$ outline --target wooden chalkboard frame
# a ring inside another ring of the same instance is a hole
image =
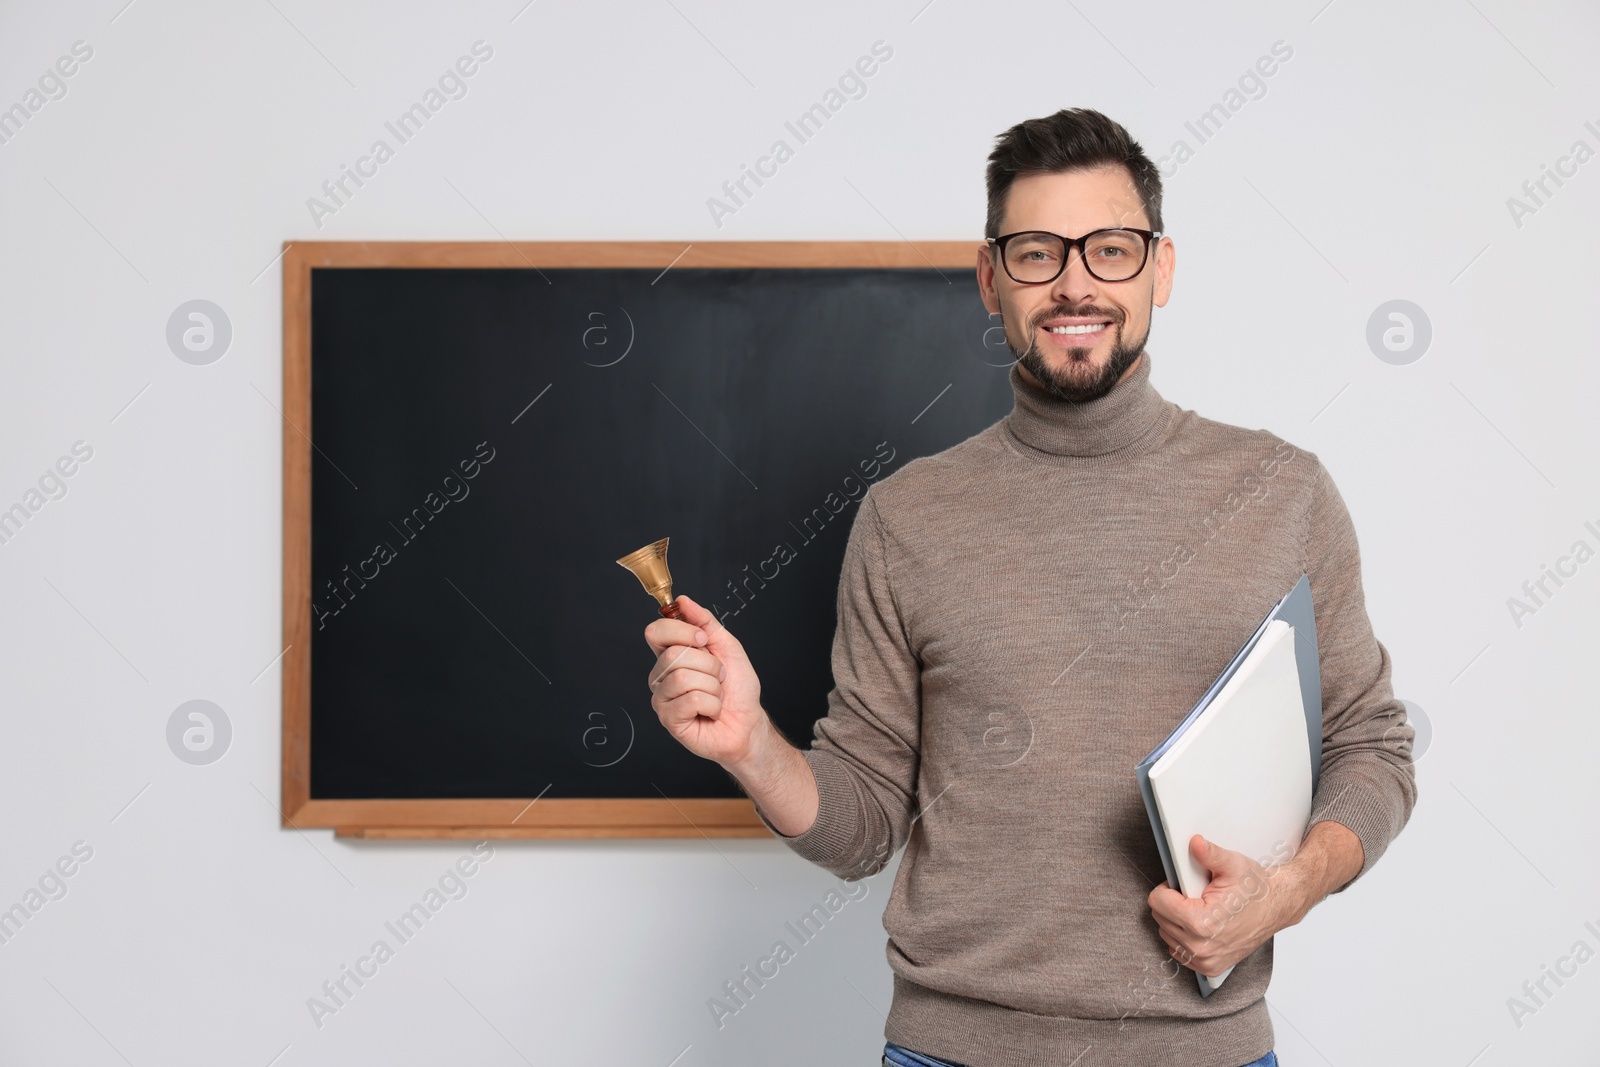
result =
[[[936,269],[955,271],[952,282],[964,282],[982,244],[976,241],[913,242],[285,242],[283,254],[283,636],[281,825],[286,828],[333,828],[339,836],[374,838],[726,838],[771,836],[748,798],[695,798],[313,799],[310,794],[311,662],[311,271],[320,268],[686,268],[833,268]],[[643,604],[640,628],[650,618]]]

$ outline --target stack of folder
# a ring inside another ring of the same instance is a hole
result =
[[[1184,720],[1134,768],[1169,884],[1198,899],[1210,883],[1209,873],[1191,857],[1188,843],[1195,834],[1271,868],[1293,857],[1307,830],[1321,763],[1322,709],[1319,661],[1308,575],[1303,576],[1272,609]],[[1195,972],[1202,996],[1209,996],[1233,969],[1212,978]]]

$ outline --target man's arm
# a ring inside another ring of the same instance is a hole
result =
[[[753,746],[749,762],[724,764],[750,792],[758,815],[795,853],[849,881],[879,872],[910,835],[920,761],[920,663],[911,648],[892,588],[888,530],[876,504],[880,487],[875,485],[864,496],[849,531],[838,588],[838,610],[831,662],[834,686],[828,697],[828,714],[816,722],[810,750],[787,749],[774,729],[771,743]],[[783,810],[772,808],[750,786],[777,800]]]
[[[1417,794],[1411,747],[1415,732],[1406,719],[1404,704],[1393,695],[1389,652],[1375,637],[1365,605],[1356,532],[1341,494],[1321,461],[1311,456],[1318,469],[1302,536],[1304,567],[1310,581],[1318,643],[1323,700],[1323,738],[1321,770],[1309,824],[1327,820],[1348,828],[1361,843],[1361,861],[1354,874],[1329,892],[1342,892],[1369,870],[1409,819]]]
[[[1146,898],[1174,958],[1204,974],[1217,975],[1251,953],[1275,933],[1298,922],[1327,895],[1343,891],[1371,867],[1408,820],[1417,796],[1411,751],[1414,729],[1406,722],[1403,704],[1391,692],[1389,653],[1375,637],[1365,608],[1356,535],[1346,507],[1333,481],[1316,457],[1302,452],[1317,468],[1301,538],[1304,570],[1310,581],[1316,625],[1323,700],[1323,738],[1321,770],[1307,833],[1293,859],[1269,869],[1240,853],[1212,845],[1197,834],[1190,844],[1193,855],[1213,876],[1203,896],[1193,900],[1162,884]]]
[[[692,752],[719,764],[732,774],[758,806],[773,816],[767,825],[788,838],[799,836],[814,824],[819,806],[817,783],[803,755],[781,735],[760,702],[760,681],[742,645],[713,613],[684,594],[676,598],[679,616],[654,620],[645,629],[646,641],[659,657],[649,677],[653,705],[666,728]]]
[[[800,837],[815,824],[819,806],[819,793],[815,777],[802,752],[781,735],[768,717],[763,714],[760,725],[753,731],[750,755],[743,760],[723,762],[723,766],[735,777],[774,831],[786,838]]]
[[[666,729],[689,750],[728,769],[754,802],[757,815],[796,853],[849,881],[878,872],[909,836],[920,757],[920,663],[912,650],[890,584],[887,531],[877,510],[874,488],[865,493],[849,533],[838,588],[838,621],[831,650],[834,687],[828,696],[829,714],[814,725],[813,747],[802,752],[784,738],[760,703],[760,682],[741,643],[707,609],[682,594],[676,600],[681,616],[655,620],[645,627],[645,641],[658,657],[649,677],[653,706]]]

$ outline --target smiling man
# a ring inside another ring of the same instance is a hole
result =
[[[841,577],[829,709],[804,752],[781,737],[762,707],[759,678],[736,638],[689,597],[677,600],[686,621],[658,619],[644,633],[657,658],[649,678],[659,719],[684,746],[733,773],[768,826],[801,856],[850,881],[874,874],[906,846],[883,917],[895,987],[881,1062],[895,1065],[1184,1064],[1188,1067],[1270,1067],[1276,1063],[1266,1000],[1275,935],[1369,870],[1407,821],[1417,798],[1404,705],[1393,697],[1389,653],[1375,638],[1365,608],[1356,535],[1343,500],[1319,458],[1270,433],[1211,421],[1162,397],[1152,385],[1151,315],[1172,293],[1176,250],[1163,230],[1160,174],[1122,127],[1094,110],[1068,109],[1006,130],[989,157],[987,239],[976,255],[977,289],[1013,350],[1013,410],[986,430],[872,484],[851,527]],[[1190,847],[1213,881],[1198,901],[1167,888],[1132,768],[1182,719],[1272,605],[1304,572],[1309,576],[1321,657],[1324,747],[1309,831],[1275,867],[1196,836]],[[1236,969],[1208,999],[1180,963],[1210,976]]]

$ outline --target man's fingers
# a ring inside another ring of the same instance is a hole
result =
[[[1187,966],[1193,961],[1194,955],[1181,940],[1171,935],[1165,930],[1161,930],[1160,933],[1163,940],[1169,947],[1169,954],[1180,963]]]
[[[1157,922],[1159,934],[1171,944],[1185,941],[1192,941],[1196,940],[1194,933],[1182,926],[1169,920],[1158,917]]]
[[[702,717],[715,720],[721,715],[721,698],[694,688],[670,700],[657,700],[658,713],[664,725],[670,729]]]
[[[1186,910],[1191,903],[1190,898],[1168,886],[1162,885],[1152,890],[1147,899],[1153,914],[1158,920],[1181,925],[1186,919]]]
[[[1190,949],[1183,940],[1171,937],[1166,931],[1162,931],[1162,936],[1169,949],[1169,955],[1179,963],[1209,977],[1214,977],[1226,968],[1219,966],[1219,959],[1213,955],[1199,953]]]
[[[650,623],[645,627],[644,636],[652,651],[659,655],[665,648],[675,645],[691,647],[702,647],[707,644],[709,639],[703,628],[695,624],[674,619],[660,618]]]
[[[656,689],[664,677],[674,671],[699,672],[715,678],[721,673],[721,664],[712,654],[701,648],[682,646],[670,646],[661,652],[647,679],[647,683],[652,690]]]
[[[1192,937],[1204,936],[1198,925],[1204,913],[1203,900],[1194,900],[1167,887],[1159,887],[1150,894],[1149,901],[1152,913],[1159,925]]]
[[[1153,911],[1171,911],[1176,903],[1186,898],[1168,885],[1163,884],[1154,887],[1147,896],[1147,900]]]
[[[687,693],[695,691],[704,692],[720,701],[722,694],[721,682],[715,676],[696,670],[671,670],[654,687],[657,699],[663,702],[669,702]]]

